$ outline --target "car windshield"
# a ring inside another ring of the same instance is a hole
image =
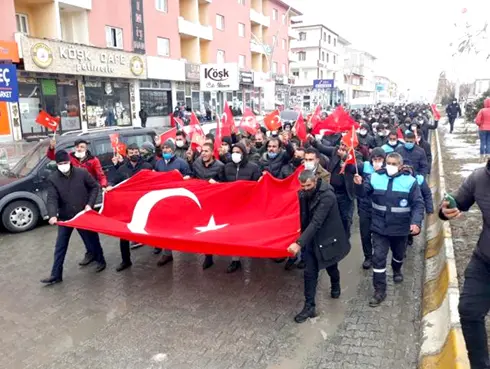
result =
[[[18,177],[23,177],[27,176],[44,157],[46,157],[47,149],[49,144],[49,140],[44,140],[37,145],[26,154],[9,172],[9,174]]]

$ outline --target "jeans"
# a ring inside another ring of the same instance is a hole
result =
[[[123,264],[131,264],[131,257],[130,242],[126,240],[120,239],[120,250]]]
[[[304,285],[305,305],[312,307],[315,307],[315,298],[318,280],[319,270],[318,260],[312,247],[307,246],[305,252],[305,261],[306,265],[304,273]],[[338,265],[337,263],[325,268],[329,276],[330,276],[331,286],[340,286],[340,274],[338,269]]]
[[[473,255],[466,269],[463,290],[460,297],[459,308],[460,320],[471,366],[471,369],[486,369],[490,368],[490,364],[485,323],[485,318],[490,309],[490,265],[477,256]]]
[[[55,246],[54,257],[54,261],[52,269],[51,276],[57,278],[61,279],[63,272],[63,266],[70,239],[73,232],[74,228],[62,226],[58,226],[58,232]],[[77,229],[78,232],[88,252],[92,254],[96,262],[101,264],[105,264],[105,261],[102,248],[100,242],[98,233],[85,230]]]
[[[479,133],[480,139],[480,153],[481,155],[485,155],[490,154],[490,131],[481,131],[480,129]]]
[[[373,268],[373,284],[375,291],[385,293],[386,291],[386,266],[388,253],[391,247],[392,255],[392,261],[391,265],[394,272],[400,272],[402,267],[406,249],[408,236],[385,236],[374,232],[372,233],[373,247],[373,256],[372,260]]]
[[[337,193],[336,196],[343,226],[349,241],[351,235],[350,230],[352,224],[353,218],[354,204],[354,200],[349,198],[348,193]]]
[[[456,118],[456,116],[452,117],[453,116],[449,116],[448,118],[450,126],[450,133],[452,133],[454,129],[454,125]]]
[[[373,250],[372,241],[372,237],[371,226],[372,220],[370,212],[367,212],[363,210],[358,210],[359,220],[360,234],[362,246],[365,259],[372,259]]]

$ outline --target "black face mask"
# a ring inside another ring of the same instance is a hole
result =
[[[303,159],[301,158],[293,158],[291,162],[292,164],[295,168],[299,167],[302,163]]]
[[[258,150],[259,149],[263,147],[263,143],[261,142],[255,142],[255,146]]]
[[[129,157],[130,161],[133,162],[138,162],[140,158],[140,155],[133,155]]]

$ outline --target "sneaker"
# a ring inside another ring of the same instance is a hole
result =
[[[402,273],[400,272],[402,271],[393,271],[393,279],[394,283],[398,284],[403,282],[404,278]]]
[[[340,297],[341,293],[341,288],[339,283],[337,284],[333,284],[331,287],[331,298],[336,299],[338,299]]]
[[[132,265],[132,263],[130,262],[128,263],[122,262],[116,269],[117,272],[120,272],[131,267]]]
[[[302,260],[296,265],[297,269],[301,269],[301,270],[306,268],[306,266],[305,262]]]
[[[229,265],[226,272],[229,273],[233,273],[237,271],[237,270],[242,268],[241,261],[232,261]]]
[[[101,272],[106,269],[106,263],[98,263],[96,267],[95,272],[97,273]]]
[[[368,258],[366,258],[363,263],[362,266],[363,269],[365,270],[369,270],[372,266],[372,260]]]
[[[51,276],[48,278],[42,279],[40,282],[47,285],[52,285],[57,284],[62,282],[62,278],[61,277],[59,278],[52,276]]]
[[[375,292],[369,303],[369,306],[372,307],[377,307],[384,301],[386,297],[386,293],[380,292]]]
[[[95,260],[92,254],[88,253],[86,253],[83,260],[79,262],[79,265],[82,266],[86,266],[93,262]]]
[[[173,256],[171,255],[162,255],[160,259],[157,263],[157,266],[161,267],[173,261]]]
[[[296,323],[302,323],[309,319],[309,318],[313,318],[317,316],[316,313],[315,308],[310,306],[305,305],[302,311],[296,315],[294,319]]]
[[[285,266],[285,270],[289,271],[294,269],[296,266],[296,260],[294,259],[288,259],[286,262]]]
[[[154,248],[153,253],[153,254],[157,255],[161,253],[162,251],[162,249],[158,248]]]
[[[209,268],[214,265],[213,256],[211,255],[206,255],[202,266],[203,268],[203,270],[205,270]]]

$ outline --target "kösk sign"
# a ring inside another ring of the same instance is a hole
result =
[[[9,64],[2,64],[0,67],[0,101],[9,102],[18,102],[18,85],[16,71],[16,66]]]
[[[201,91],[234,91],[239,89],[239,72],[237,64],[229,63],[225,64],[205,64],[201,65],[200,74],[200,87]]]

